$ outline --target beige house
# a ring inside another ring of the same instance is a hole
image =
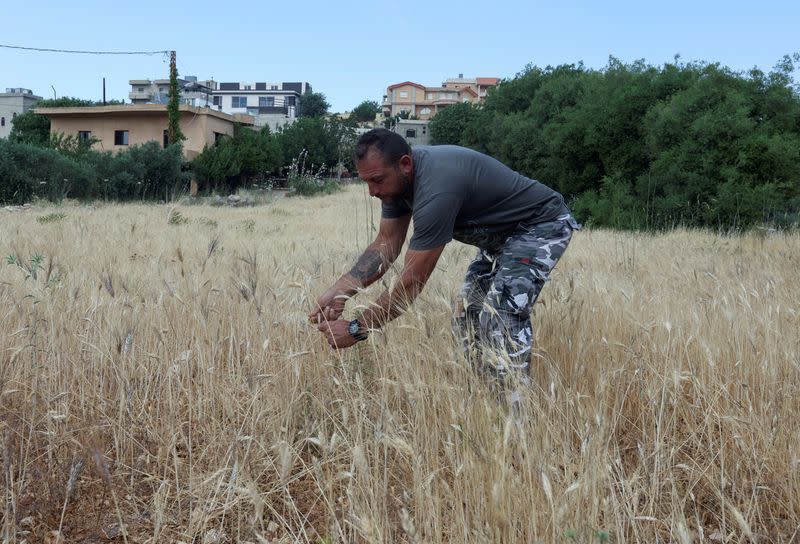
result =
[[[115,153],[132,145],[155,141],[166,147],[168,121],[167,106],[162,104],[143,104],[141,105],[120,105],[89,107],[36,108],[36,113],[47,116],[51,123],[51,134],[61,133],[76,136],[80,139],[96,138],[98,142],[94,144],[94,149],[111,151]],[[205,145],[213,145],[223,135],[233,136],[234,124],[253,125],[253,117],[245,115],[232,115],[206,108],[181,105],[179,109],[180,113],[180,128],[186,138],[183,142],[183,151],[186,158],[191,160],[201,152]]]
[[[410,81],[389,85],[382,106],[383,113],[385,117],[395,116],[404,111],[410,115],[422,120],[427,120],[446,107],[460,102],[479,103],[485,98],[487,89],[500,83],[498,78],[479,78],[465,79],[461,73],[458,78],[452,78],[445,81],[440,87],[428,87]]]

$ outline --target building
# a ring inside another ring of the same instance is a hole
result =
[[[430,145],[430,135],[428,129],[428,120],[399,119],[391,130],[403,136],[411,146],[420,145]]]
[[[279,83],[257,82],[221,82],[213,93],[213,105],[221,111],[233,114],[240,113],[253,116],[257,127],[267,126],[274,131],[283,126],[294,122],[299,114],[301,106],[300,102],[302,94],[313,91],[311,85],[306,82],[285,82]]]
[[[35,105],[42,98],[33,94],[32,90],[21,88],[6,88],[4,93],[0,93],[0,138],[7,138],[11,132],[12,126],[12,121],[16,116],[25,112]]]
[[[169,95],[170,79],[158,79],[154,80],[144,79],[128,80],[131,87],[129,98],[132,104],[167,104]],[[205,107],[212,105],[212,95],[216,82],[209,80],[199,82],[195,76],[186,76],[186,78],[178,78],[177,81],[180,92],[179,103],[197,107]]]
[[[51,134],[60,133],[76,136],[81,139],[96,138],[95,149],[117,152],[135,144],[141,144],[151,141],[157,141],[166,147],[168,121],[167,106],[162,104],[140,104],[84,107],[36,108],[36,113],[47,116],[51,123]],[[184,156],[188,159],[192,159],[200,153],[206,145],[214,145],[222,135],[233,136],[235,123],[253,125],[253,118],[246,115],[232,115],[206,107],[202,108],[181,104],[179,108],[180,114],[180,129],[187,138],[183,143]]]
[[[384,98],[382,108],[385,117],[395,116],[404,111],[418,119],[427,120],[446,107],[460,102],[479,103],[484,99],[488,88],[495,86],[499,83],[499,78],[478,78],[464,79],[462,74],[457,78],[450,78],[437,87],[427,87],[417,83],[409,81],[390,85]]]
[[[500,82],[500,78],[490,77],[464,78],[462,73],[456,78],[449,78],[443,83],[443,87],[450,89],[461,89],[467,87],[472,88],[477,94],[479,101],[483,101],[486,97],[489,88],[497,86]]]
[[[218,111],[233,114],[244,114],[252,116],[257,127],[267,126],[274,131],[285,125],[293,123],[299,114],[301,94],[312,91],[311,85],[306,82],[285,82],[279,83],[257,82],[217,82],[213,80],[198,81],[194,75],[178,80],[180,90],[180,103],[198,107],[210,107]],[[132,89],[128,96],[134,104],[166,103],[169,91],[169,79],[151,80],[147,79],[129,80]]]

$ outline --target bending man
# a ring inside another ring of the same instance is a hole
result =
[[[351,270],[319,297],[316,309],[308,315],[334,348],[344,349],[368,337],[369,331],[380,328],[399,315],[423,289],[447,243],[453,239],[478,247],[477,255],[468,268],[455,313],[454,328],[477,367],[502,378],[511,370],[528,375],[532,336],[530,312],[550,272],[564,252],[577,225],[559,193],[516,172],[489,156],[458,146],[417,146],[412,150],[402,136],[384,129],[374,129],[359,137],[354,153],[359,177],[368,184],[370,195],[381,200],[382,210],[379,233]],[[400,254],[412,217],[414,229],[400,276],[393,289],[385,291],[357,320],[340,320],[346,300],[381,277]]]

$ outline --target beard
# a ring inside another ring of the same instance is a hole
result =
[[[413,196],[413,185],[410,176],[406,174],[401,174],[400,179],[400,193],[397,198],[400,199],[404,199],[409,198]]]

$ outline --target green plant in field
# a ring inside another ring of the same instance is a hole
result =
[[[34,281],[41,279],[44,283],[46,287],[58,282],[62,277],[51,258],[48,262],[46,267],[45,264],[46,258],[40,253],[35,253],[27,260],[21,257],[17,253],[13,253],[6,256],[5,260],[7,265],[14,266],[23,272],[26,281],[31,278]]]
[[[183,225],[188,223],[189,219],[179,211],[174,208],[170,210],[168,217],[168,224],[176,226],[177,225]]]
[[[289,194],[295,196],[311,196],[321,194],[329,194],[341,189],[341,187],[336,181],[324,178],[325,166],[320,166],[315,172],[314,165],[307,166],[306,161],[308,154],[304,149],[297,158],[293,160],[288,173],[288,185],[291,191]]]
[[[566,529],[563,534],[563,539],[568,542],[572,543],[595,542],[602,544],[610,542],[610,533],[606,530],[591,530],[584,528],[583,530],[571,529]]]
[[[215,220],[205,217],[203,217],[198,220],[198,222],[207,227],[214,229],[218,227],[218,222]]]
[[[43,224],[54,223],[62,220],[67,217],[65,213],[58,212],[55,212],[40,216],[36,219],[38,223]]]
[[[255,220],[251,219],[246,219],[242,221],[242,227],[245,231],[250,233],[254,232],[255,228]]]

